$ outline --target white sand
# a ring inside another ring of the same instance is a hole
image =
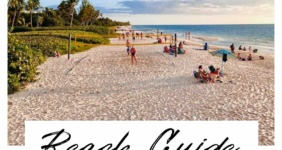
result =
[[[66,54],[60,58],[50,58],[43,64],[39,68],[40,73],[38,82],[29,84],[25,90],[9,96],[9,111],[8,113],[9,145],[24,145],[24,121],[27,120],[259,120],[259,145],[274,145],[274,65],[273,56],[266,56],[266,60],[258,60],[245,62],[236,60],[229,59],[223,71],[227,74],[224,78],[224,82],[211,84],[199,83],[193,76],[192,72],[201,64],[206,70],[210,64],[216,67],[221,67],[221,58],[212,56],[208,52],[199,50],[193,50],[189,49],[187,53],[176,57],[162,52],[164,45],[153,45],[149,46],[136,46],[137,52],[138,65],[131,65],[131,58],[127,55],[125,46],[101,46],[93,48],[89,51],[71,55],[71,60],[67,60]],[[116,38],[112,43],[125,43],[125,40],[119,41]],[[148,38],[145,42],[151,42],[156,41]],[[138,39],[134,43],[145,43]],[[185,46],[186,50],[189,47],[193,49],[195,46]]]

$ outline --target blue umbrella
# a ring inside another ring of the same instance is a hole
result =
[[[229,55],[234,56],[233,53],[227,50],[223,49],[219,50],[211,52],[212,55],[223,56],[221,55],[225,54]]]
[[[219,50],[216,51],[210,52],[213,56],[218,56],[223,57],[224,53],[225,54],[228,56],[232,56],[230,57],[236,58],[236,56],[231,52],[227,50],[223,49]],[[222,65],[220,74],[221,73],[222,75],[224,67],[224,62],[222,59]]]

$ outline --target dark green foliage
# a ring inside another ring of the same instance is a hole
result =
[[[55,31],[53,30],[73,30],[84,31],[91,32],[99,34],[113,34],[114,32],[114,31],[109,29],[108,27],[100,26],[74,26],[70,27],[66,26],[58,26],[54,27],[44,27],[36,28],[37,31],[51,30]]]
[[[14,33],[17,32],[21,32],[34,31],[35,29],[34,28],[26,27],[22,26],[24,27],[17,27],[19,26],[15,27],[14,26],[13,30],[10,30]]]
[[[112,19],[105,17],[107,18],[101,17],[103,18],[100,18],[94,21],[96,22],[93,22],[93,25],[102,26],[126,26],[130,25],[130,22],[123,22],[111,20]]]
[[[20,89],[25,84],[34,80],[36,73],[36,67],[45,60],[45,58],[39,50],[31,49],[28,45],[21,41],[20,41],[15,37],[9,34],[8,39],[8,92],[9,94],[14,92]]]

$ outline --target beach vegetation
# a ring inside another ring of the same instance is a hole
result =
[[[36,69],[38,65],[45,61],[47,57],[51,57],[54,55],[54,51],[59,51],[60,54],[68,54],[68,44],[69,34],[73,35],[72,36],[72,40],[73,42],[75,35],[86,35],[88,36],[77,37],[76,40],[79,45],[76,45],[71,41],[71,53],[75,53],[84,51],[89,49],[93,47],[93,45],[86,45],[89,44],[109,44],[109,38],[104,38],[99,34],[91,32],[87,32],[78,30],[46,30],[36,31],[32,30],[34,31],[25,32],[9,33],[8,38],[8,93],[10,94],[15,92],[23,88],[26,84],[35,80],[36,74]]]
[[[12,35],[8,36],[8,92],[9,94],[19,90],[21,88],[28,83],[34,81],[36,74],[36,67],[40,64],[45,60],[45,58],[42,53],[39,49],[32,49],[28,44],[23,41],[19,40],[15,37],[15,36]]]
[[[82,4],[78,10],[74,8],[79,2],[79,0],[67,0],[60,3],[57,8],[40,7],[40,0],[9,0],[8,3],[8,78],[8,93],[11,94],[23,88],[26,84],[35,80],[37,66],[44,62],[47,57],[51,57],[54,55],[54,51],[58,51],[60,54],[64,54],[68,53],[69,34],[71,34],[71,40],[77,43],[71,42],[71,53],[81,52],[89,49],[94,46],[90,44],[109,44],[109,37],[116,37],[113,26],[131,25],[129,22],[122,22],[116,21],[103,17],[102,13],[98,10],[87,0],[82,0]]]

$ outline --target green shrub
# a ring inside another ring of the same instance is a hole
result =
[[[34,28],[26,27],[14,27],[11,31],[12,33],[21,32],[34,31],[35,29]]]
[[[82,31],[91,32],[99,34],[113,34],[114,32],[115,31],[107,27],[103,26],[74,26],[70,27],[66,26],[58,26],[56,27],[42,27],[36,28],[36,31],[40,31],[51,30],[75,30]]]
[[[45,60],[45,58],[40,51],[34,50],[24,43],[24,42],[20,41],[15,37],[11,35],[8,35],[8,92],[9,94],[19,90],[22,86],[29,82],[31,82],[34,80],[36,73],[36,67],[40,64]]]
[[[41,31],[22,32],[16,33],[8,34],[8,90],[9,94],[19,90],[26,84],[30,82],[34,81],[36,74],[36,69],[38,65],[44,61],[46,57],[52,57],[56,50],[65,55],[68,51],[68,44],[69,32],[73,35],[71,40],[74,40],[75,34],[83,36],[81,37],[77,37],[77,43],[83,44],[78,46],[71,44],[71,53],[74,53],[84,51],[90,49],[93,45],[82,45],[84,44],[108,44],[110,43],[109,39],[105,38],[98,34],[92,32],[88,32],[76,30],[57,30],[53,31],[47,30],[43,30]]]

